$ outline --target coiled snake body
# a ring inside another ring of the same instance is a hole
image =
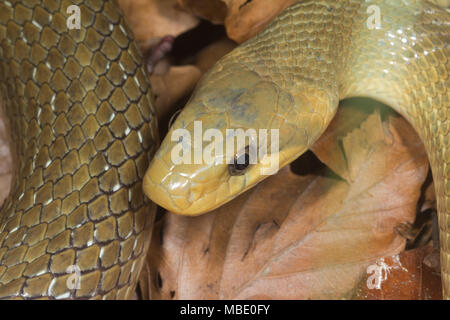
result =
[[[12,140],[16,150],[16,166],[10,195],[2,206],[0,220],[0,298],[129,298],[132,294],[149,244],[153,215],[151,202],[142,194],[142,180],[151,156],[157,148],[158,138],[146,71],[141,65],[141,56],[116,2],[98,0],[70,1],[0,0],[0,89],[10,122]],[[80,10],[80,29],[68,30],[67,19],[74,13],[66,10],[72,5],[77,5]]]
[[[424,0],[340,0],[330,1],[300,1],[287,9],[259,34],[237,48],[218,62],[201,81],[189,102],[172,126],[152,161],[144,179],[144,191],[152,200],[173,212],[188,215],[197,215],[214,209],[252,187],[265,177],[261,173],[265,160],[269,160],[274,154],[266,153],[260,162],[239,167],[227,164],[234,161],[226,153],[216,154],[213,162],[189,164],[172,160],[174,150],[181,150],[186,143],[184,136],[172,142],[172,134],[178,129],[187,129],[191,137],[195,136],[194,121],[200,121],[205,135],[208,129],[219,129],[225,138],[226,129],[279,129],[279,159],[280,167],[293,161],[311,146],[324,131],[335,114],[340,99],[357,96],[370,97],[391,106],[408,120],[419,134],[426,148],[434,177],[439,217],[442,279],[444,298],[450,298],[450,94],[448,88],[450,81],[450,12]],[[194,140],[192,154],[209,144],[208,140],[196,145]],[[246,150],[236,150],[235,159]]]

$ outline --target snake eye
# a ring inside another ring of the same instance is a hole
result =
[[[231,176],[243,175],[246,172],[250,165],[250,157],[248,152],[246,152],[238,156],[236,156],[233,163],[229,165],[228,169]]]

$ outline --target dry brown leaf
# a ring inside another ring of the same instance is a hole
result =
[[[410,125],[405,121],[398,120],[398,117],[390,117],[391,122],[380,122],[380,110],[386,113],[387,108],[380,103],[368,99],[360,98],[357,99],[350,99],[341,103],[339,111],[325,132],[321,137],[311,148],[318,158],[342,178],[349,182],[353,182],[355,176],[363,163],[367,161],[369,153],[373,152],[377,141],[383,141],[383,143],[390,144],[393,138],[391,137],[392,125],[395,124],[401,130],[413,135],[415,138],[403,142],[414,144],[405,146],[414,150],[417,148],[425,152],[421,142],[417,135]],[[377,169],[384,171],[383,165],[396,160],[397,154],[393,153],[392,158],[370,159],[379,163]],[[351,152],[356,148],[359,152]],[[373,109],[375,112],[369,116]],[[370,135],[367,134],[368,130],[371,131]],[[411,159],[415,159],[411,154]],[[372,177],[376,177],[375,173]]]
[[[359,129],[354,130],[345,137],[351,141],[358,142],[359,149],[348,146],[343,149],[357,154],[345,154],[348,158],[361,159],[353,162],[353,183],[348,183],[331,176],[297,176],[287,167],[226,205],[208,214],[197,217],[185,217],[167,214],[157,224],[148,258],[151,272],[150,295],[153,299],[300,299],[349,298],[366,272],[366,267],[379,258],[397,254],[404,249],[405,240],[393,230],[396,225],[413,221],[421,186],[427,174],[428,165],[425,152],[416,135],[403,118],[393,117],[381,125],[379,115],[375,112],[364,121]],[[364,139],[372,143],[361,144]]]
[[[190,94],[199,80],[202,74],[208,70],[224,55],[232,50],[237,45],[229,39],[221,39],[211,44],[198,52],[195,57],[194,62],[195,65],[172,66],[164,59],[158,62],[154,68],[154,72],[150,77],[150,82],[152,87],[152,91],[155,98],[155,107],[161,123],[165,123],[178,106],[176,104],[181,98]]]
[[[171,67],[172,63],[167,54],[173,50],[173,44],[175,39],[171,36],[167,36],[160,39],[156,38],[153,38],[152,41],[149,41],[150,46],[147,51],[145,56],[147,71],[149,76],[154,75],[163,75],[167,73]]]
[[[319,159],[336,173],[349,182],[351,181],[349,174],[347,160],[342,147],[342,140],[346,135],[359,127],[363,121],[365,121],[369,115],[376,108],[380,105],[372,100],[368,101],[367,99],[344,100],[340,105],[339,111],[334,118],[324,133],[316,143],[311,148],[311,149]],[[364,108],[361,106],[368,106]]]
[[[196,16],[201,17],[215,24],[223,24],[225,17],[227,13],[227,8],[225,4],[222,0],[178,0],[178,2],[182,8]]]
[[[375,262],[369,272],[362,280],[356,292],[355,299],[372,300],[376,299],[380,300],[442,300],[442,293],[441,280],[439,274],[425,264],[424,260],[429,256],[433,254],[439,256],[437,250],[430,247],[422,247],[420,248],[404,252],[398,255],[382,258]]]
[[[12,155],[10,151],[10,147],[9,134],[7,131],[6,122],[7,120],[3,112],[0,112],[0,204],[2,204],[5,199],[9,194],[12,176],[13,167],[12,163]],[[0,109],[2,108],[2,104],[0,101]]]
[[[195,65],[204,73],[210,69],[220,58],[231,51],[236,47],[236,43],[226,38],[213,42],[213,43],[201,50],[196,56],[195,61]]]
[[[430,183],[426,188],[424,194],[424,200],[423,204],[421,208],[421,211],[424,211],[428,209],[435,209],[436,211],[437,207],[436,199],[435,188],[434,183]]]
[[[153,38],[161,38],[170,35],[175,37],[184,32],[193,28],[198,25],[199,20],[191,14],[180,9],[176,0],[118,0],[119,4],[122,9],[127,20],[134,34],[135,38],[138,42],[143,50],[147,49],[151,44]]]
[[[279,14],[286,8],[295,3],[299,0],[280,0],[276,1],[258,0],[223,0],[226,4],[228,8],[227,16],[225,20],[225,24],[228,36],[233,40],[239,43],[242,43],[255,35],[260,31]]]
[[[159,118],[163,118],[173,113],[172,106],[173,108],[175,102],[185,95],[190,93],[193,89],[201,76],[201,71],[196,66],[188,65],[183,66],[174,66],[170,67],[169,72],[163,75],[150,75],[150,83],[152,88],[152,92],[154,96],[154,104]]]

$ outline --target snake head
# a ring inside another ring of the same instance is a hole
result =
[[[247,65],[235,61],[231,55],[222,60],[201,80],[188,103],[173,124],[152,161],[144,178],[144,191],[151,200],[172,212],[187,215],[196,215],[210,211],[229,201],[270,175],[302,154],[319,134],[323,126],[321,115],[299,107],[300,99],[310,99],[311,95],[294,93],[284,88],[268,77],[263,76]]]

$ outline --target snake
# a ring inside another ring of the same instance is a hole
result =
[[[9,131],[14,165],[10,193],[2,205],[0,213],[0,299],[133,299],[139,275],[145,260],[150,241],[156,206],[143,193],[142,182],[150,161],[159,144],[157,122],[148,75],[142,61],[142,56],[117,2],[100,0],[68,1],[0,0],[0,90]]]
[[[222,58],[203,76],[186,105],[173,123],[147,170],[143,184],[145,194],[152,200],[172,213],[193,216],[209,212],[243,193],[270,175],[264,172],[272,161],[282,168],[303,154],[324,132],[336,113],[340,100],[353,97],[367,97],[388,105],[406,119],[418,134],[425,147],[431,167],[436,194],[439,225],[441,274],[443,298],[450,299],[450,90],[450,11],[425,0],[332,0],[299,1],[287,8],[258,34],[240,45]],[[265,139],[266,144],[256,161],[252,161],[250,149],[255,145],[253,132],[265,130],[278,132],[278,138]],[[217,150],[230,140],[229,130],[244,132],[245,143],[229,152]]]

